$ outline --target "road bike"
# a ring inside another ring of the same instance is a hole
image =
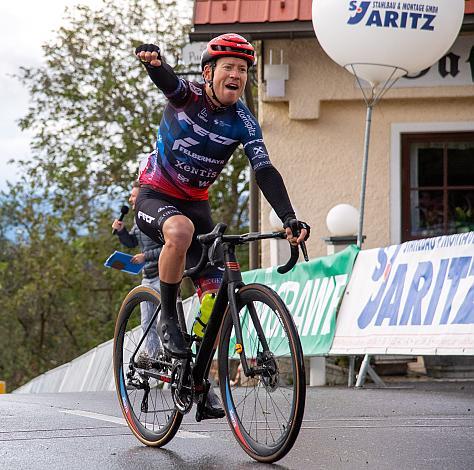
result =
[[[224,266],[223,281],[217,293],[211,315],[201,339],[187,332],[182,300],[178,300],[177,307],[180,328],[193,353],[187,359],[175,359],[163,352],[151,361],[151,367],[142,368],[137,365],[136,359],[142,349],[145,337],[154,323],[152,319],[144,333],[140,327],[140,302],[152,302],[156,307],[153,319],[157,318],[160,310],[160,295],[154,290],[145,286],[137,286],[124,299],[116,322],[113,353],[113,367],[118,398],[125,418],[133,434],[143,443],[149,446],[161,447],[168,443],[177,433],[184,415],[196,404],[196,421],[205,419],[203,411],[210,386],[208,377],[215,354],[218,348],[218,379],[223,405],[229,425],[243,450],[255,460],[268,463],[277,461],[287,454],[296,440],[302,423],[305,403],[306,383],[302,348],[294,322],[284,302],[270,287],[259,283],[244,284],[235,254],[235,246],[259,240],[286,238],[285,232],[251,233],[240,235],[225,235],[226,225],[220,223],[209,233],[196,237],[202,246],[202,255],[197,265],[185,271],[184,277],[195,275],[210,265]],[[291,245],[291,256],[287,263],[277,269],[282,274],[292,269],[299,257],[299,247]],[[233,380],[239,374],[241,380]],[[307,254],[303,244],[305,259]]]

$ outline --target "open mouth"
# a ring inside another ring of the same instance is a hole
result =
[[[226,84],[225,87],[230,90],[235,91],[239,89],[239,86],[235,84],[231,83],[230,84]]]

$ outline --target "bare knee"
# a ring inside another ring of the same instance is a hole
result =
[[[190,245],[191,244],[194,231],[194,226],[190,219],[184,216],[178,215],[172,217],[166,221],[163,227],[163,232],[165,240],[165,246],[167,249],[179,252],[186,252]]]

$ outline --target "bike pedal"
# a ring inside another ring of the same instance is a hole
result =
[[[199,422],[205,420],[217,419],[221,419],[225,417],[225,413],[223,409],[217,410],[217,409],[212,411],[208,408],[203,410],[200,413],[199,409],[196,413],[196,421]]]

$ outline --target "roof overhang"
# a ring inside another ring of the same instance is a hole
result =
[[[244,35],[250,40],[275,39],[283,39],[306,38],[315,37],[312,21],[283,21],[280,22],[242,23],[210,24],[196,24],[189,35],[191,42],[207,41],[220,34],[228,32],[233,32]],[[461,32],[469,32],[474,31],[474,14],[466,14],[464,19]]]
[[[301,38],[314,37],[315,35],[311,21],[295,21],[291,22],[276,22],[254,23],[211,24],[203,24],[195,25],[193,31],[189,34],[191,42],[200,41],[207,41],[220,34],[228,32],[232,32],[245,35],[250,40],[272,39],[285,38]]]
[[[474,31],[474,14],[468,14],[466,15],[465,15],[461,31],[463,32],[470,31]]]

